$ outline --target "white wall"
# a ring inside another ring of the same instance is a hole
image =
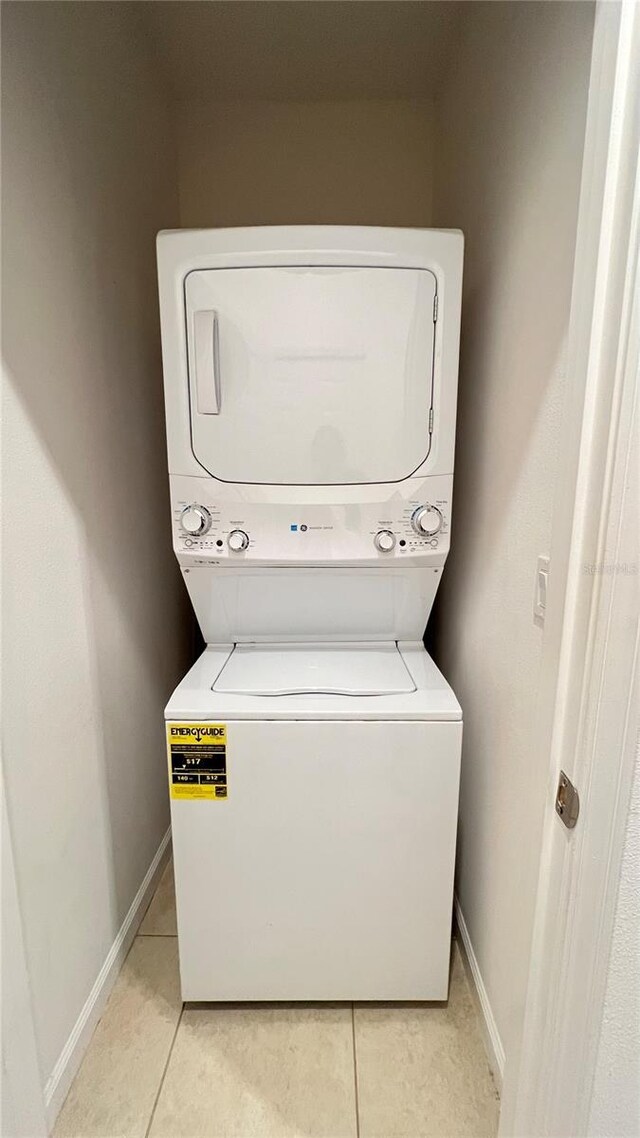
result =
[[[452,552],[444,577],[436,620],[436,657],[461,701],[465,718],[457,880],[457,893],[508,1063],[521,1029],[539,853],[539,840],[548,755],[537,751],[535,713],[543,631],[533,620],[536,557],[549,548],[564,380],[563,374],[594,13],[591,4],[478,3],[464,5],[459,39],[436,112],[438,147],[434,224],[461,227],[466,235],[465,273]]]
[[[3,4],[3,150],[5,562],[4,589],[4,758],[9,812],[42,1079],[48,1080],[168,825],[162,708],[185,664],[190,619],[170,546],[154,240],[156,229],[177,224],[177,188],[166,104],[137,46],[128,4]]]
[[[611,497],[612,516],[618,518],[617,507],[621,509],[614,559],[623,571],[615,576],[622,586],[611,592],[620,631],[624,627],[625,652],[621,632],[612,640],[615,624],[607,629],[607,649],[612,652],[611,644],[619,646],[598,712],[606,740],[613,742],[606,726],[614,715],[619,724],[619,746],[633,748],[635,765],[620,868],[617,899],[587,1133],[592,1138],[636,1138],[640,1133],[640,732],[637,725],[640,712],[640,660],[637,653],[638,614],[640,610],[640,530],[638,523],[640,516],[640,383],[629,383],[629,393],[621,407],[621,425],[616,462],[621,468],[614,476]],[[618,682],[635,650],[635,683],[631,681],[627,689]],[[636,268],[635,313],[640,319],[640,286]],[[634,357],[631,342],[627,366],[630,376]],[[627,693],[630,701],[625,714]]]
[[[180,171],[180,221],[185,227],[316,223],[424,226],[430,224],[433,168],[433,114],[430,99],[305,102],[240,101],[203,103],[183,102],[178,107]]]
[[[639,742],[633,792],[628,818],[602,1021],[588,1131],[593,1138],[636,1138],[640,1131],[640,746]]]

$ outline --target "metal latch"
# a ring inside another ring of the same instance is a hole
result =
[[[555,807],[557,813],[567,828],[571,829],[575,827],[578,819],[580,806],[578,791],[565,773],[561,770],[556,794]]]

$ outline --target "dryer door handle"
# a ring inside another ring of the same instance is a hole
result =
[[[197,410],[199,414],[219,414],[221,406],[218,327],[218,318],[216,310],[196,310],[193,317],[195,380]]]

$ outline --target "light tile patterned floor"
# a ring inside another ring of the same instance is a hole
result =
[[[477,1017],[458,950],[454,948],[450,997],[447,1005],[187,1005],[183,1010],[179,993],[173,871],[168,864],[56,1124],[53,1138],[495,1138],[499,1104],[483,1048]]]

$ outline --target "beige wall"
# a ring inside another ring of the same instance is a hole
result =
[[[432,105],[428,100],[367,101],[331,102],[256,102],[180,103],[177,111],[180,161],[180,224],[187,227],[317,223],[424,226],[431,223],[433,159]]]
[[[170,544],[154,239],[158,227],[177,225],[177,190],[166,104],[136,44],[128,5],[7,3],[2,12],[4,440],[4,764],[12,835],[43,1083],[50,1076],[168,825],[162,706],[186,663],[185,640],[190,621]]]
[[[167,825],[161,704],[185,665],[188,612],[170,548],[153,240],[158,227],[320,223],[461,227],[467,239],[453,552],[444,578],[439,616],[439,660],[464,706],[465,732],[458,893],[508,1057],[520,1029],[546,762],[536,749],[534,713],[542,632],[531,620],[536,556],[548,550],[563,385],[563,366],[593,13],[590,4],[466,4],[461,38],[435,116],[429,100],[178,104],[179,208],[168,109],[138,43],[129,5],[5,3],[3,14],[3,159],[5,422],[5,760],[8,801],[43,1077],[48,1078]]]
[[[437,658],[461,701],[465,717],[457,891],[509,1064],[521,1030],[548,755],[537,750],[535,713],[543,631],[532,619],[537,558],[549,550],[564,382],[564,363],[594,12],[590,4],[466,4],[461,36],[437,111],[438,157],[435,197],[435,224],[463,228],[466,250],[452,552],[443,580],[437,620]]]

